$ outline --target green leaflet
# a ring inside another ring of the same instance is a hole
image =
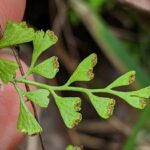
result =
[[[18,93],[20,100],[20,110],[18,119],[17,124],[17,129],[24,133],[28,133],[26,134],[31,135],[36,134],[42,131],[42,129],[38,123],[35,118],[32,114],[28,109],[24,101],[24,97],[23,99],[24,94],[23,92],[14,81],[13,83]]]
[[[35,91],[27,92],[26,91],[25,96],[30,100],[41,107],[47,107],[49,103],[49,97],[48,99],[49,93],[49,91],[44,89],[39,89]]]
[[[63,119],[65,124],[68,128],[72,128],[80,122],[82,118],[82,116],[78,111],[82,110],[81,109],[81,99],[77,97],[63,97],[57,96],[56,94],[54,95],[56,104],[57,105],[61,115]]]
[[[89,97],[92,104],[96,110],[99,115],[103,118],[105,119],[109,118],[112,114],[114,109],[115,104],[115,100],[110,98],[99,97],[92,94],[90,94]]]
[[[42,129],[34,117],[28,109],[26,105],[22,103],[20,105],[20,111],[18,120],[17,125],[17,129],[24,133],[28,133],[26,134],[30,135],[36,134],[42,131]]]
[[[12,80],[15,75],[16,71],[18,67],[18,66],[15,62],[3,59],[0,58],[0,78],[4,83],[8,83],[9,81],[13,81]]]
[[[150,87],[147,87],[136,91],[126,92],[122,92],[113,90],[113,91],[112,95],[113,94],[121,98],[127,102],[127,103],[136,108],[140,109],[144,109],[148,102],[148,98],[150,97]],[[112,83],[108,86],[105,88],[110,89],[121,86],[125,86],[131,84],[135,79],[135,71],[131,71],[123,75],[117,79]]]
[[[70,78],[67,82],[66,85],[68,85],[76,81],[89,81],[93,79],[94,78],[93,67],[96,65],[97,61],[97,55],[94,53],[92,54],[83,60],[79,65]]]
[[[58,58],[55,56],[52,57],[44,61],[38,65],[33,68],[31,72],[33,72],[45,77],[46,78],[50,79],[54,78],[59,70],[59,65]]]
[[[148,100],[146,99],[148,98],[143,95],[142,97],[137,96],[139,95],[138,94],[136,95],[137,90],[136,92],[132,91],[134,92],[124,92],[114,91],[113,93],[124,100],[133,107],[140,109],[144,109],[147,104]]]
[[[121,76],[113,82],[108,86],[106,87],[110,89],[117,87],[124,86],[125,86],[129,85],[135,81],[135,76],[136,72],[135,71],[131,71]]]
[[[33,42],[34,49],[32,57],[32,64],[34,64],[37,60],[40,55],[46,50],[57,42],[57,38],[56,36],[52,31],[48,30],[48,32],[47,30],[45,34],[44,31],[37,31],[35,34],[35,36]]]
[[[81,148],[76,146],[68,145],[66,149],[67,150],[81,150]]]
[[[150,86],[146,87],[142,89],[135,91],[132,92],[133,97],[134,96],[137,96],[142,98],[149,99],[150,97]]]
[[[25,22],[17,23],[8,21],[6,25],[6,29],[4,33],[3,37],[0,41],[0,48],[8,47],[11,46],[23,43],[29,42],[33,40],[34,36],[34,29],[32,28],[27,27],[26,23]]]

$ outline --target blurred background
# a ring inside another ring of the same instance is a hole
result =
[[[78,83],[75,85],[92,88],[103,88],[110,83],[120,75],[130,70],[136,70],[136,83],[129,88],[120,88],[126,91],[136,89],[150,85],[150,0],[76,0],[27,0],[27,5],[24,20],[31,26],[38,30],[40,29],[45,30],[49,29],[53,30],[59,39],[56,45],[42,55],[39,61],[54,55],[58,56],[60,64],[60,70],[55,79],[50,81],[38,76],[35,77],[38,81],[53,85],[61,85],[65,83],[80,61],[92,53],[96,53],[98,56],[98,63],[94,70],[95,74],[95,78],[91,82],[85,83]],[[140,111],[131,107],[122,100],[116,98],[117,102],[113,116],[109,120],[104,120],[99,117],[96,112],[90,104],[87,97],[78,93],[64,92],[59,95],[68,96],[80,96],[83,101],[82,107],[83,121],[78,126],[73,129],[67,129],[64,124],[54,103],[52,97],[49,108],[40,110],[38,107],[40,122],[43,128],[42,136],[46,150],[65,150],[66,145],[70,144],[82,146],[86,150],[122,150],[137,123],[142,122],[135,140],[136,144],[134,149],[139,150],[150,150],[150,110],[150,106],[147,106],[146,111]],[[27,139],[17,150],[41,150],[38,136],[34,136]],[[32,52],[32,46],[30,43],[25,45],[20,45],[20,56],[29,66]]]

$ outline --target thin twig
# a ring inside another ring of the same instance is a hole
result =
[[[58,13],[53,22],[53,27],[51,28],[55,31],[56,35],[60,35],[61,31],[65,24],[67,17],[67,11],[68,9],[65,4],[64,1],[60,0],[55,0],[55,2],[57,7]]]
[[[78,49],[76,40],[73,34],[73,32],[70,24],[67,20],[66,23],[64,27],[64,34],[68,47],[69,50],[71,55],[75,58],[75,61],[76,59],[79,64],[79,58],[80,58]]]
[[[3,36],[3,34],[1,24],[0,27],[0,40]]]
[[[15,51],[17,50],[16,47],[12,46],[11,48],[12,50],[17,63],[18,63],[20,72],[22,76],[24,75],[24,71],[21,63],[20,58],[17,52]],[[36,109],[34,104],[33,103],[32,101],[31,103],[34,113],[34,115],[37,121],[39,122],[39,121]],[[39,137],[42,149],[43,150],[45,150],[44,143],[41,133],[39,133]],[[30,89],[28,85],[29,84],[25,84],[26,91],[30,91]]]

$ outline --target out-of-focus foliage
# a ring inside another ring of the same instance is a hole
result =
[[[98,11],[102,8],[103,4],[107,2],[109,0],[86,0],[87,2],[94,11]]]

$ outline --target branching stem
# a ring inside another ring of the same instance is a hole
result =
[[[107,93],[111,94],[116,95],[116,92],[118,92],[107,88],[99,89],[89,89],[80,87],[68,86],[64,85],[60,86],[55,86],[45,85],[45,84],[33,81],[20,78],[21,79],[14,80],[17,82],[28,84],[41,88],[46,89],[50,91],[71,91],[78,92],[82,92],[88,95],[91,93]]]

